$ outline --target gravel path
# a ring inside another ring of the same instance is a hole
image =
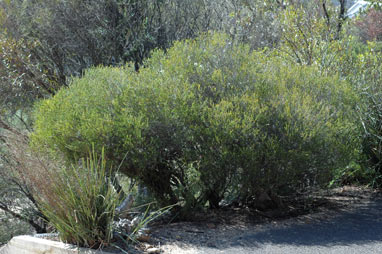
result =
[[[338,254],[365,253],[382,253],[382,198],[359,203],[340,211],[312,215],[257,225],[227,228],[212,225],[203,227],[192,224],[175,225],[173,232],[169,226],[165,232],[161,231],[162,237],[157,239],[162,242],[161,248],[163,253],[176,254],[184,254],[199,253],[211,254],[220,253],[224,254],[265,253],[295,254],[304,253],[334,253]]]

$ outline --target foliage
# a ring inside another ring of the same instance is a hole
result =
[[[289,6],[280,16],[282,28],[281,43],[279,50],[286,53],[285,54],[293,61],[303,65],[322,64],[327,64],[340,48],[338,41],[343,35],[341,31],[338,31],[337,26],[336,19],[333,18],[334,15],[329,15],[330,11],[334,11],[327,7],[326,6],[325,12],[327,16],[324,15],[320,6],[317,5],[310,8],[299,6]]]
[[[43,70],[43,66],[39,63],[37,59],[33,58],[32,53],[36,47],[36,43],[32,43],[22,40],[18,40],[11,37],[6,33],[0,32],[0,87],[0,99],[2,108],[0,112],[4,115],[7,113],[11,114],[20,109],[26,110],[31,107],[36,98],[42,98],[51,93],[55,90],[54,85],[54,80]]]
[[[113,187],[113,179],[107,166],[104,154],[98,157],[93,151],[87,159],[82,160],[80,166],[65,167],[61,169],[46,169],[46,179],[32,179],[39,192],[38,201],[43,213],[49,221],[59,233],[61,240],[81,246],[96,248],[109,244],[112,237],[112,224],[115,210],[119,201],[119,195]],[[41,181],[47,182],[43,186]]]
[[[362,141],[362,146],[360,152],[360,156],[354,161],[353,166],[339,172],[338,173],[336,180],[343,181],[350,183],[349,179],[353,179],[356,182],[376,186],[380,185],[381,172],[380,165],[381,151],[379,147],[381,134],[380,129],[381,109],[381,91],[380,87],[381,81],[382,56],[378,42],[368,42],[366,45],[353,36],[348,36],[339,41],[339,45],[346,49],[335,56],[330,66],[331,67],[323,71],[327,73],[339,73],[340,77],[350,83],[355,91],[360,95],[360,101],[357,105],[357,118],[361,127],[357,135]],[[361,168],[354,164],[361,164]]]
[[[184,212],[207,206],[214,207],[239,199],[247,204],[265,193],[272,197],[317,185],[358,183],[378,186],[382,185],[381,148],[382,95],[380,89],[381,79],[382,45],[379,37],[380,6],[376,2],[354,22],[345,18],[346,0],[339,0],[336,8],[327,0],[308,1],[210,0],[101,0],[87,1],[69,0],[39,1],[9,0],[0,2],[0,200],[0,208],[9,215],[28,223],[38,231],[44,232],[47,226],[38,222],[40,208],[35,199],[44,185],[37,180],[46,175],[45,170],[59,168],[55,160],[63,154],[67,162],[77,165],[78,159],[87,157],[93,145],[99,155],[103,146],[109,163],[106,168],[121,163],[121,171],[132,181],[138,181],[163,204],[181,204]],[[27,148],[28,138],[22,130],[29,129],[31,105],[37,100],[56,94],[59,89],[67,86],[51,99],[37,102],[32,146],[37,150],[32,152]],[[104,242],[86,243],[81,234],[87,230],[73,227],[64,229],[79,232],[71,241],[96,246]],[[64,168],[62,175],[75,172],[80,177],[87,169],[84,162],[82,167]],[[36,151],[45,153],[55,159],[46,161],[34,156]],[[72,198],[71,205],[87,207]],[[208,31],[224,32],[228,35],[202,33]],[[70,220],[76,219],[77,214],[70,214]],[[28,205],[20,209],[20,202]],[[98,65],[115,67],[93,67]]]
[[[382,41],[382,10],[379,10],[374,8],[369,10],[365,13],[360,16],[355,22],[355,24],[358,29],[358,34],[362,41],[372,41],[376,40],[378,41]]]
[[[363,128],[362,136],[363,138],[363,154],[367,157],[368,166],[374,170],[372,185],[382,185],[382,149],[381,142],[382,132],[381,128],[382,122],[382,95],[381,86],[382,78],[381,74],[382,70],[382,53],[377,53],[370,51],[360,56],[360,64],[362,67],[358,70],[363,73],[358,73],[363,84],[360,88],[364,101],[359,108],[360,114],[360,118]]]
[[[24,194],[17,184],[12,181],[15,180],[6,166],[3,158],[0,158],[0,197],[1,195],[0,204],[0,246],[7,243],[13,236],[18,235],[30,233],[33,231],[31,225],[27,222],[31,221],[36,222],[36,214],[32,204],[26,200]]]
[[[378,39],[378,16],[379,10],[373,8],[364,13],[354,22],[349,22],[348,26],[343,29],[340,38],[334,27],[328,26],[329,20],[316,15],[309,15],[307,9],[291,7],[286,9],[282,23],[284,27],[278,54],[279,56],[292,62],[304,65],[317,65],[323,75],[329,75],[338,74],[341,79],[348,81],[360,96],[361,100],[357,107],[357,117],[362,128],[356,135],[363,141],[359,156],[354,157],[349,167],[338,169],[332,182],[351,183],[367,183],[375,186],[380,184],[381,173],[380,166],[380,123],[381,113],[380,100],[381,96],[379,87],[381,82],[380,75],[381,60],[380,43],[376,41],[370,43],[364,41]],[[354,23],[357,28],[355,33],[353,27]]]
[[[281,30],[280,27],[280,23],[277,17],[278,14],[282,9],[284,5],[283,1],[260,1],[256,0],[252,1],[244,0],[232,0],[230,1],[226,1],[228,12],[223,20],[221,29],[213,29],[216,31],[222,31],[230,35],[232,39],[238,42],[248,44],[253,49],[257,49],[267,47],[275,47],[279,42]]]
[[[28,179],[31,172],[37,173],[36,169],[40,168],[40,161],[28,152],[30,150],[28,146],[28,139],[25,133],[20,132],[1,121],[0,124],[3,129],[0,133],[1,148],[0,165],[0,210],[7,215],[8,218],[13,217],[13,220],[17,220],[24,223],[28,223],[30,227],[33,227],[33,230],[38,233],[45,233],[47,229],[47,225],[42,220],[43,216],[35,199],[32,188]]]
[[[154,221],[160,217],[168,213],[176,204],[161,208],[155,210],[151,212],[151,206],[154,203],[149,203],[136,208],[134,209],[146,207],[145,211],[138,217],[134,217],[137,221],[136,223],[132,223],[133,228],[130,228],[130,232],[126,232],[126,227],[122,226],[118,226],[118,222],[116,223],[115,228],[115,237],[120,239],[120,243],[116,244],[113,243],[112,246],[118,249],[123,253],[129,254],[126,250],[132,242],[134,244],[139,243],[139,239],[142,235],[147,234],[147,228],[148,224]],[[123,218],[121,221],[123,222]]]
[[[146,0],[110,0],[80,1],[76,0],[34,1],[14,0],[0,2],[0,73],[2,77],[0,84],[0,101],[13,113],[20,109],[28,109],[31,103],[38,99],[54,94],[59,88],[66,85],[71,76],[81,76],[84,70],[92,66],[104,65],[109,66],[122,65],[127,62],[134,62],[136,71],[153,49],[158,48],[165,49],[171,46],[174,41],[183,39],[196,37],[199,33],[211,30],[225,31],[237,40],[250,43],[253,48],[271,46],[278,41],[278,27],[273,10],[274,4],[263,5],[263,1],[225,0],[217,2],[212,0],[170,0],[166,1]]]
[[[32,146],[51,152],[63,152],[67,158],[74,160],[85,155],[85,151],[94,143],[98,147],[105,146],[105,153],[108,158],[118,163],[122,160],[121,155],[127,153],[127,158],[120,168],[122,172],[143,182],[164,203],[173,204],[179,201],[186,207],[199,207],[207,204],[215,208],[230,192],[242,198],[253,197],[261,190],[287,194],[297,189],[328,182],[334,169],[346,166],[358,146],[354,133],[357,129],[353,122],[353,110],[358,99],[347,83],[334,76],[322,76],[314,66],[291,66],[281,59],[266,52],[251,52],[247,45],[233,43],[227,36],[219,34],[207,34],[196,39],[177,42],[167,52],[157,51],[145,63],[146,67],[135,73],[132,67],[110,68],[94,68],[87,71],[83,78],[74,80],[68,89],[63,89],[54,97],[39,104],[35,117],[35,131],[32,136]]]

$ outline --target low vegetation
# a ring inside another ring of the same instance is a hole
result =
[[[0,194],[0,209],[9,216],[28,223],[37,232],[56,230],[64,241],[92,248],[109,245],[116,233],[117,207],[127,196],[142,204],[144,199],[153,201],[160,214],[172,207],[178,218],[190,217],[195,211],[218,208],[225,205],[237,204],[264,209],[283,208],[282,198],[316,188],[324,189],[343,184],[361,184],[379,188],[382,184],[381,107],[382,58],[381,33],[378,25],[382,16],[378,5],[373,5],[354,20],[346,19],[345,0],[336,7],[325,1],[264,1],[224,0],[218,7],[215,1],[96,0],[92,2],[69,0],[52,2],[9,0],[0,2],[0,143]],[[148,221],[143,219],[136,230],[130,230],[123,239],[136,239],[132,235]],[[0,236],[0,241],[6,241],[10,236]],[[132,187],[126,189],[124,181]],[[20,208],[19,200],[26,204]]]
[[[113,235],[112,223],[115,215],[115,211],[120,201],[119,194],[113,187],[113,177],[107,166],[103,152],[99,158],[95,153],[90,153],[88,159],[81,161],[81,166],[75,166],[52,169],[45,168],[44,175],[46,176],[44,179],[38,178],[32,180],[37,189],[40,207],[47,220],[58,231],[61,240],[81,246],[92,248],[98,248],[110,243]]]

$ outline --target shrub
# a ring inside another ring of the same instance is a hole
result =
[[[349,183],[355,182],[377,186],[381,184],[381,165],[382,151],[380,147],[380,141],[381,133],[380,126],[382,118],[381,112],[381,90],[380,85],[382,81],[381,70],[382,72],[382,56],[379,42],[371,42],[363,43],[351,36],[343,39],[340,43],[346,46],[346,51],[336,55],[333,59],[330,69],[326,69],[325,72],[338,73],[342,79],[347,81],[359,95],[360,100],[357,106],[357,118],[361,127],[357,135],[361,138],[360,156],[354,158],[354,162],[351,167],[340,170],[337,174],[336,179],[342,182]]]
[[[382,184],[382,151],[381,142],[382,132],[381,128],[382,120],[382,92],[381,88],[382,78],[382,53],[374,52],[374,43],[370,43],[368,50],[358,56],[357,65],[350,77],[359,91],[362,97],[362,102],[359,106],[359,118],[362,125],[363,126],[361,134],[362,140],[362,151],[366,161],[366,166],[371,168],[371,179],[370,184],[377,186]]]
[[[328,182],[334,169],[345,167],[358,146],[354,133],[357,127],[354,123],[354,109],[357,97],[347,83],[334,76],[321,76],[315,66],[293,66],[268,52],[253,52],[245,45],[232,43],[227,36],[220,34],[207,34],[196,39],[176,43],[167,52],[157,51],[145,63],[146,67],[135,73],[131,67],[117,68],[94,68],[87,71],[83,78],[74,80],[68,89],[63,89],[54,97],[38,104],[35,116],[35,131],[32,137],[32,146],[52,152],[62,152],[71,160],[84,156],[84,152],[94,143],[98,147],[104,146],[107,159],[119,163],[127,152],[127,159],[122,163],[121,172],[141,180],[163,203],[174,203],[181,201],[187,208],[208,205],[216,208],[225,197],[230,196],[249,198],[262,191],[289,194],[294,190]]]
[[[351,182],[357,182],[377,186],[381,184],[381,164],[380,159],[382,155],[380,147],[380,138],[381,136],[380,125],[382,117],[381,112],[381,90],[380,85],[382,81],[381,70],[382,72],[382,62],[381,43],[376,41],[364,43],[351,36],[347,36],[339,43],[346,46],[346,50],[334,57],[330,69],[325,70],[331,73],[339,73],[340,77],[350,83],[354,90],[359,94],[360,100],[357,106],[357,118],[361,127],[358,135],[362,141],[362,145],[360,149],[360,156],[354,161],[362,165],[361,167],[354,165],[338,173],[344,178],[340,181]]]

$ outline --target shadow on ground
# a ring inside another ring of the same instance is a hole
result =
[[[333,246],[363,245],[374,242],[382,243],[382,198],[359,203],[350,209],[339,212],[328,218],[320,217],[314,219],[298,218],[294,218],[275,223],[266,223],[240,228],[229,229],[225,228],[213,229],[193,227],[193,224],[187,224],[181,228],[174,227],[166,232],[161,232],[162,237],[156,239],[163,244],[172,244],[188,246],[199,248],[215,248],[219,249],[232,248],[256,248],[260,246],[269,245],[316,246],[328,247]],[[181,233],[188,232],[187,236]]]
[[[342,213],[342,214],[326,221],[321,220],[310,223],[295,223],[285,226],[271,226],[259,232],[255,232],[245,233],[231,240],[231,246],[251,246],[255,247],[261,244],[303,245],[306,246],[314,245],[325,246],[339,245],[366,244],[369,242],[382,241],[382,200],[376,200],[369,203],[361,205],[357,208],[351,211]]]

